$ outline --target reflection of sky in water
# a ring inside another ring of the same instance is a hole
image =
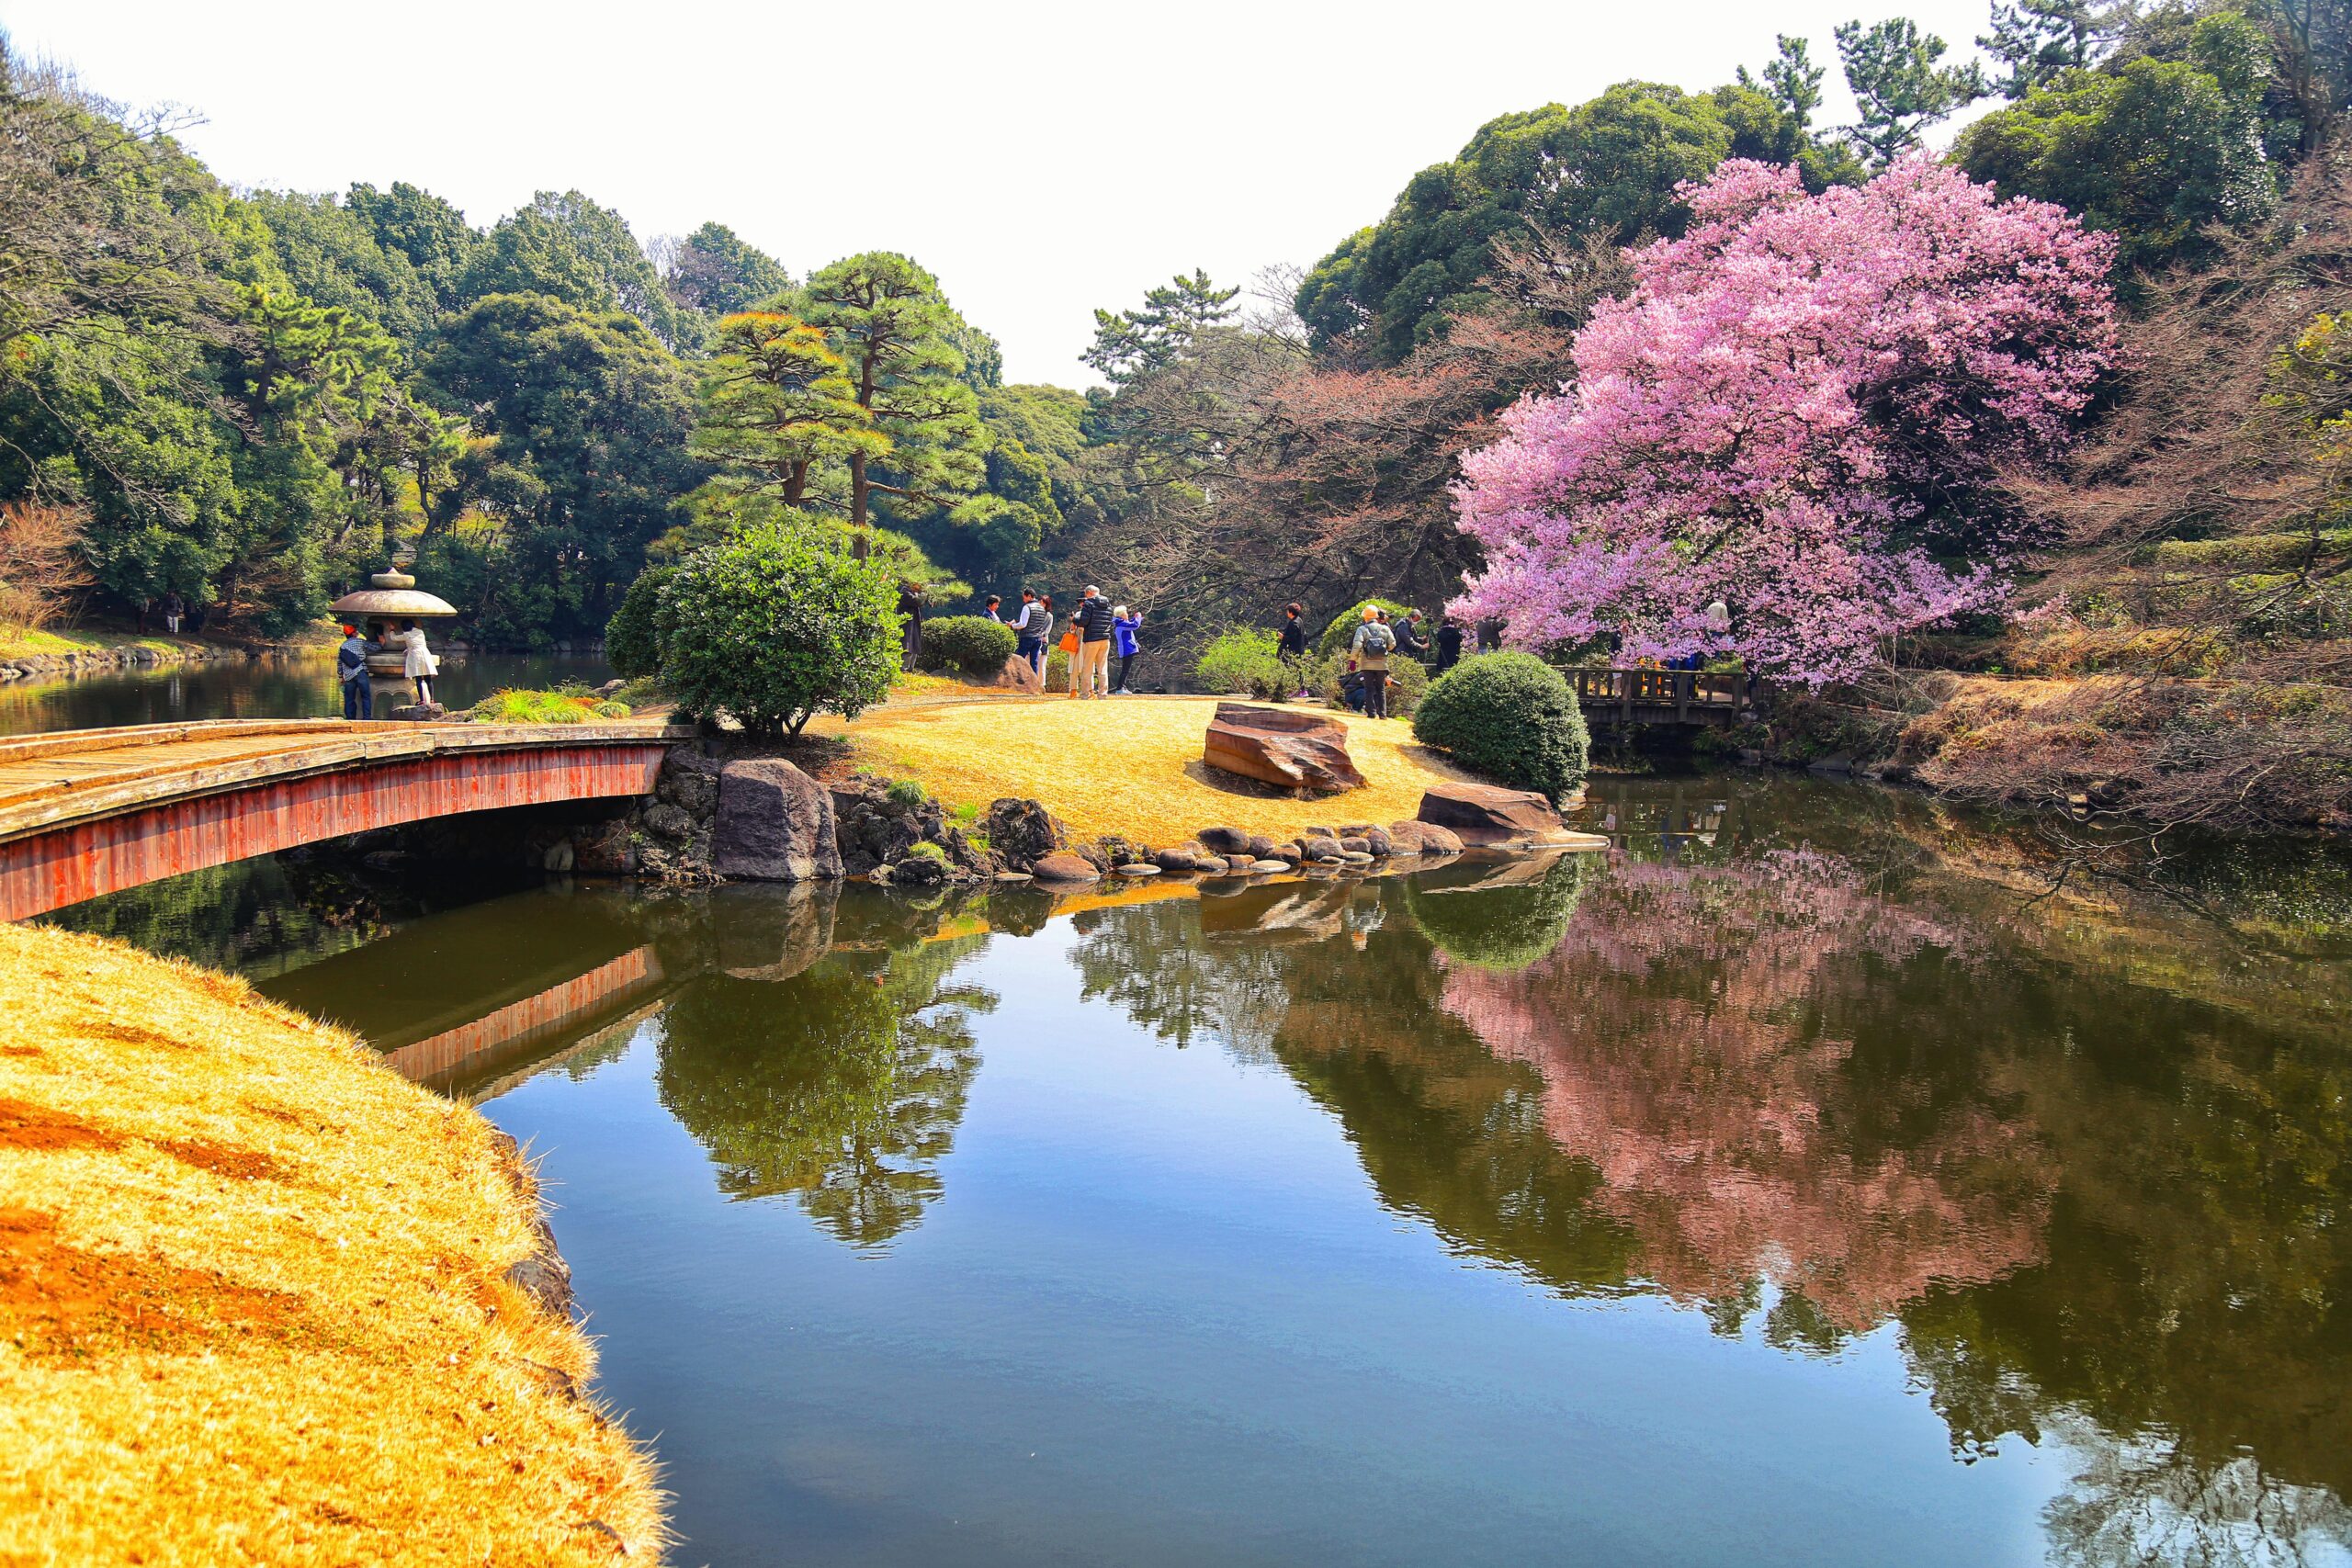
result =
[[[1713,784],[1709,805],[1669,780],[1595,791],[1625,845],[1611,861],[1446,870],[1379,883],[1286,883],[1046,917],[1035,891],[929,909],[876,896],[537,892],[433,912],[379,900],[373,940],[285,970],[268,989],[400,1040],[521,1003],[631,954],[661,976],[472,1079],[492,1115],[546,1156],[558,1234],[605,1348],[605,1392],[660,1448],[693,1561],[831,1562],[2331,1562],[2350,1553],[2344,1331],[2347,968],[2323,929],[2225,931],[2161,899],[2029,905],[2007,881],[2020,841],[1883,793],[1752,777]],[[2343,884],[2301,873],[2256,884],[2238,866],[2243,906],[2342,911]]]

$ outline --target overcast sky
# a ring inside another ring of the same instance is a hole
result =
[[[1380,218],[1410,174],[1451,156],[1487,118],[1553,101],[1574,103],[1628,77],[1705,89],[1770,56],[1776,30],[1807,36],[1829,70],[1827,123],[1849,117],[1830,36],[1852,0],[1685,0],[1681,5],[1434,0],[1406,6],[1196,0],[1192,5],[959,3],[522,5],[420,0],[388,6],[124,0],[0,0],[0,17],[19,50],[69,62],[92,89],[139,107],[176,102],[204,117],[186,139],[226,181],[320,191],[404,179],[431,188],[485,226],[542,189],[577,188],[625,214],[640,240],[719,220],[801,274],[856,250],[902,250],[938,274],[956,307],[1003,342],[1007,379],[1082,385],[1091,307],[1130,304],[1148,285],[1195,265],[1235,283],[1272,263],[1310,264],[1348,233]],[[1926,0],[1902,9],[1966,54],[1986,21],[1984,0]]]

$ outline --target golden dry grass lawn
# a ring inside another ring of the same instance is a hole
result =
[[[243,983],[87,936],[0,925],[0,1562],[11,1564],[595,1564],[661,1560],[661,1510],[650,1461],[576,1388],[592,1370],[590,1344],[569,1321],[542,1312],[504,1277],[532,1249],[531,1202],[516,1190],[503,1140],[481,1116],[401,1080],[345,1033],[256,998]]]
[[[1423,792],[1433,781],[1468,777],[1412,739],[1408,723],[1333,713],[1349,729],[1349,751],[1367,781],[1364,788],[1317,800],[1291,800],[1233,779],[1228,788],[1213,782],[1201,761],[1204,732],[1219,698],[1140,697],[1091,700],[990,696],[966,702],[893,704],[842,726],[837,720],[811,729],[848,736],[864,764],[889,776],[911,776],[951,807],[1013,796],[1039,799],[1080,840],[1115,832],[1157,848],[1180,843],[1205,826],[1227,824],[1282,839],[1308,825],[1366,821],[1383,825],[1417,815]]]

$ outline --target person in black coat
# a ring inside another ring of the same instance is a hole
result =
[[[1451,615],[1443,618],[1434,637],[1436,656],[1433,671],[1441,672],[1453,668],[1459,662],[1464,639],[1463,631]]]
[[[1424,660],[1430,651],[1429,644],[1421,636],[1418,624],[1418,612],[1408,611],[1392,626],[1396,652],[1419,660]]]

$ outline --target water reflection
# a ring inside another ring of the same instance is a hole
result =
[[[309,655],[271,656],[94,673],[72,678],[0,682],[0,735],[101,727],[221,719],[258,719],[337,716],[342,703],[328,649]],[[613,674],[601,658],[545,655],[451,653],[446,657],[436,694],[454,711],[469,705],[503,687],[542,688],[567,682],[602,682]]]
[[[2069,1478],[2039,1523],[2054,1560],[2086,1563],[2322,1562],[2352,1548],[2352,1066],[2344,868],[2312,858],[2283,878],[2222,863],[2219,900],[2182,891],[2038,898],[2030,836],[1903,797],[1793,781],[1738,780],[1607,785],[1589,808],[1621,852],[1391,876],[1115,889],[1062,899],[1033,888],[913,903],[861,890],[682,894],[580,886],[396,919],[372,943],[290,970],[268,987],[411,1047],[502,1019],[514,1030],[447,1083],[487,1092],[519,1080],[534,1054],[578,1073],[634,1040],[652,1052],[650,1089],[733,1200],[787,1198],[843,1248],[885,1253],[949,1194],[1001,997],[1062,943],[1081,998],[1164,1046],[1220,1053],[1326,1110],[1379,1203],[1467,1260],[1513,1271],[1564,1304],[1606,1297],[1669,1301],[1775,1363],[1894,1351],[1965,1464],[2041,1449]],[[1115,1172],[1059,1171],[1074,1192],[1114,1183]]]

